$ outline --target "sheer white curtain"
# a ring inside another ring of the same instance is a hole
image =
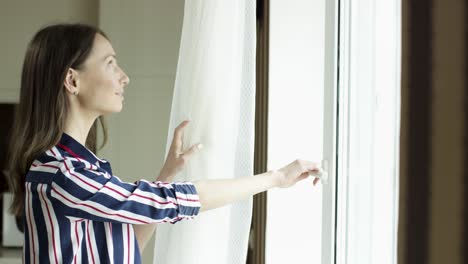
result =
[[[175,181],[193,181],[201,179],[228,178],[253,175],[254,96],[255,90],[255,1],[247,0],[226,1],[210,0],[199,1],[187,0],[185,4],[184,17],[177,72],[173,98],[167,145],[168,150],[172,137],[172,132],[179,123],[187,119],[191,121],[184,134],[185,148],[200,141],[205,147],[191,159],[183,172],[176,176]],[[194,263],[245,263],[251,219],[252,199],[232,205],[206,212],[192,220],[179,222],[174,225],[158,225],[153,262],[159,264]]]
[[[341,36],[340,89],[341,123],[339,158],[339,173],[338,200],[337,263],[360,264],[371,264],[375,263],[392,264],[397,262],[396,250],[397,232],[400,112],[401,0],[342,0],[341,4],[342,12]]]

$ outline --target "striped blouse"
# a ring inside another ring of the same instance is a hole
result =
[[[172,183],[156,182],[141,180],[135,183],[125,183],[114,175],[108,162],[97,157],[90,151],[67,134],[63,134],[59,144],[39,156],[32,164],[26,178],[24,223],[25,227],[25,241],[23,249],[23,263],[141,263],[141,257],[132,224],[144,224],[164,222],[174,223],[183,219],[191,219],[199,213],[200,205],[199,198],[193,184],[189,182]]]

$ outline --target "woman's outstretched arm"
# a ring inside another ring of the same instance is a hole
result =
[[[306,178],[310,175],[320,177],[322,171],[318,164],[313,162],[301,160],[297,160],[278,170],[271,171],[248,177],[244,177],[229,179],[217,179],[201,180],[194,183],[196,189],[200,200],[201,207],[200,211],[205,211],[217,208],[241,200],[248,198],[256,194],[275,187],[279,187],[283,188],[292,186],[297,182]],[[140,247],[140,251],[143,251],[149,239],[155,230],[157,224],[149,224],[147,225],[134,225],[135,233]],[[314,179],[314,185],[316,184],[319,178]]]
[[[194,182],[194,184],[198,193],[201,205],[201,211],[213,209],[232,203],[236,201],[245,199],[256,194],[275,187],[285,188],[293,185],[297,182],[306,178],[310,175],[320,176],[322,171],[318,164],[310,161],[297,160],[278,170],[271,171],[256,175],[252,177],[243,177],[231,179],[205,180]],[[317,177],[314,182],[314,186],[318,179]]]

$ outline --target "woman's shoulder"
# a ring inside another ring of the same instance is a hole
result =
[[[52,148],[39,155],[32,163],[28,174],[37,175],[38,173],[42,175],[46,174],[50,176],[65,175],[75,175],[74,173],[103,175],[105,178],[109,178],[111,174],[105,168],[101,168],[100,164],[97,161],[95,165],[92,161],[79,157],[74,156],[62,149],[57,147],[52,147]]]
[[[26,176],[26,181],[31,182],[45,183],[49,183],[54,175],[56,175],[61,169],[64,165],[65,160],[64,155],[60,154],[59,150],[54,147],[38,155],[34,161],[32,162],[28,172]]]
[[[69,169],[72,167],[76,168],[79,167],[85,167],[90,168],[94,165],[88,160],[70,155],[68,152],[56,146],[55,146],[40,154],[33,162],[31,167],[46,167],[58,169]]]

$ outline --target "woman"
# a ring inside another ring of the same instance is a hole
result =
[[[17,110],[10,150],[10,187],[14,194],[12,210],[16,215],[23,217],[25,240],[23,255],[25,263],[141,263],[140,254],[153,231],[156,223],[165,222],[174,223],[183,219],[193,218],[201,211],[210,210],[247,197],[274,187],[289,187],[311,174],[320,175],[320,168],[313,162],[298,160],[276,171],[271,171],[252,177],[218,180],[204,180],[195,182],[169,183],[183,167],[185,162],[199,149],[200,145],[193,146],[187,150],[182,150],[182,133],[189,121],[183,122],[175,131],[170,151],[161,172],[154,182],[142,180],[135,183],[126,183],[114,176],[109,163],[94,154],[95,137],[97,122],[101,123],[104,133],[104,144],[108,135],[102,121],[102,116],[121,111],[124,91],[130,80],[123,70],[118,66],[115,52],[106,36],[101,30],[83,24],[60,24],[46,27],[37,32],[30,43],[26,52],[22,73],[20,102]]]

